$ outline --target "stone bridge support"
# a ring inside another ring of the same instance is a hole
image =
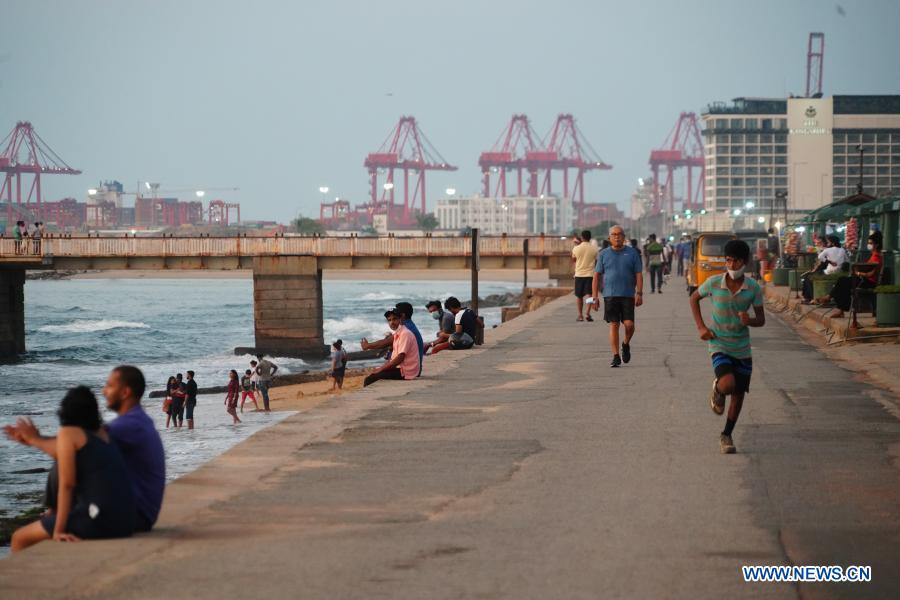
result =
[[[549,273],[549,278],[557,280],[559,287],[574,288],[574,264],[571,256],[550,256],[547,260],[547,266]]]
[[[2,269],[0,273],[0,361],[8,361],[15,360],[18,355],[25,352],[24,297],[25,269]]]
[[[304,256],[271,256],[253,258],[255,342],[257,352],[269,355],[298,357],[306,359],[321,359],[327,357],[328,349],[324,343],[323,328],[322,274],[316,257]]]

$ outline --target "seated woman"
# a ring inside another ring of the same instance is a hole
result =
[[[132,488],[121,454],[104,429],[96,398],[87,387],[79,386],[69,390],[61,402],[58,414],[61,425],[56,438],[56,464],[48,483],[48,510],[39,520],[16,530],[11,539],[11,551],[17,552],[44,540],[75,541],[90,539],[128,537],[135,531],[135,506]]]
[[[880,272],[883,267],[882,242],[882,232],[873,232],[868,239],[868,249],[872,252],[866,264],[878,265],[870,269],[854,268],[850,277],[843,277],[836,282],[829,294],[816,300],[820,303],[826,303],[832,299],[838,308],[828,316],[832,318],[844,318],[844,313],[850,309],[853,289],[858,288],[871,289],[877,286]]]

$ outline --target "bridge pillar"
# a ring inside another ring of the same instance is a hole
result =
[[[548,275],[550,279],[556,279],[558,283],[558,287],[574,287],[574,266],[571,256],[554,256],[548,256]]]
[[[256,352],[270,355],[321,359],[329,354],[324,342],[323,329],[322,275],[317,258],[306,256],[276,256],[272,257],[254,257],[253,262],[255,340]]]
[[[24,298],[25,269],[11,269],[9,270],[0,270],[0,360],[13,360],[20,354],[25,352]]]

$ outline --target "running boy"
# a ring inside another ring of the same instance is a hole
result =
[[[731,436],[741,410],[744,396],[748,391],[752,372],[752,360],[749,327],[762,327],[765,323],[764,303],[761,288],[755,280],[745,277],[745,270],[750,258],[750,247],[742,240],[730,240],[724,247],[727,274],[709,277],[690,297],[693,316],[702,340],[708,341],[715,376],[710,396],[710,406],[715,414],[723,415],[726,396],[731,395],[731,400],[725,426],[720,436],[720,451],[725,454],[735,453],[736,449]],[[700,299],[711,296],[712,310],[712,328],[707,327],[701,314]],[[750,318],[748,311],[752,305],[755,315]]]

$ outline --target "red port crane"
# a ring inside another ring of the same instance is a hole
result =
[[[29,121],[19,121],[10,133],[0,144],[0,171],[6,174],[0,189],[0,202],[5,197],[8,211],[7,220],[8,225],[13,223],[13,189],[15,185],[15,198],[17,214],[22,214],[22,176],[32,175],[33,179],[25,199],[25,210],[37,216],[41,214],[42,195],[41,190],[41,174],[61,174],[74,175],[82,173],[65,163],[42,139]],[[32,199],[37,210],[32,212]]]
[[[705,164],[702,140],[696,114],[692,112],[682,112],[676,124],[667,137],[662,148],[651,151],[649,161],[653,176],[653,214],[657,214],[666,208],[670,214],[674,212],[675,191],[674,176],[676,169],[686,167],[686,192],[683,198],[682,209],[698,210],[704,207],[704,180]],[[666,168],[666,178],[663,189],[660,190],[660,168]],[[694,167],[699,168],[697,180],[694,180]]]
[[[552,194],[552,170],[561,170],[563,178],[563,196],[572,199],[580,224],[584,210],[584,173],[593,170],[609,170],[613,167],[603,161],[581,132],[572,114],[560,114],[544,141],[542,150],[527,154],[530,165],[545,172],[540,190],[541,194]],[[569,170],[575,169],[575,181],[570,191]]]
[[[382,207],[387,206],[389,218],[393,218],[395,192],[394,169],[403,169],[403,210],[399,218],[402,224],[411,226],[415,221],[414,209],[418,201],[420,214],[426,214],[426,202],[425,173],[430,170],[445,171],[456,171],[457,167],[449,164],[437,151],[418,127],[416,119],[411,116],[402,116],[377,152],[370,153],[363,162],[370,175],[370,211],[374,212]],[[387,172],[387,177],[383,191],[379,190],[378,181],[378,172]],[[410,188],[410,170],[415,178],[412,190]]]
[[[506,173],[513,170],[517,172],[517,196],[523,196],[525,189],[523,185],[523,172],[528,171],[527,195],[536,197],[538,182],[537,169],[529,163],[528,156],[540,150],[540,139],[533,129],[527,116],[523,114],[514,114],[490,151],[484,152],[480,155],[479,164],[482,170],[483,196],[488,197],[507,197]],[[497,173],[497,184],[492,194],[491,188],[491,173]]]
[[[209,225],[218,225],[227,227],[233,222],[241,224],[240,203],[227,203],[222,200],[218,199],[210,202],[208,208],[208,221]],[[231,216],[232,211],[236,211],[236,221],[232,221]]]
[[[806,97],[811,98],[818,98],[822,96],[823,90],[824,37],[824,33],[818,32],[810,32],[808,42],[807,66],[806,87]]]

